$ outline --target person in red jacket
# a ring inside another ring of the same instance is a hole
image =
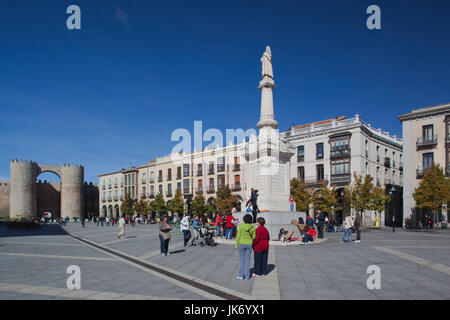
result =
[[[253,241],[254,259],[254,272],[252,277],[258,277],[266,274],[267,270],[269,243],[270,238],[268,230],[264,227],[265,223],[265,219],[261,217],[256,220],[257,224],[256,233],[256,237]]]
[[[231,213],[228,213],[226,217],[226,233],[225,238],[227,239],[231,239],[232,237],[234,225],[233,222],[234,222],[234,218]]]

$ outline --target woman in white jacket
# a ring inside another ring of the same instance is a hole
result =
[[[187,247],[188,242],[191,237],[190,227],[189,220],[189,216],[187,215],[185,215],[182,219],[180,223],[180,229],[183,233],[184,239],[184,247]]]
[[[346,240],[345,239],[347,234],[349,244],[351,241],[351,230],[353,226],[354,225],[353,220],[349,213],[347,213],[344,222],[344,234],[342,240],[342,242],[346,242]]]

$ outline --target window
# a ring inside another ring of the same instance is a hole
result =
[[[135,188],[136,187],[132,186],[132,196],[134,199],[135,195]]]
[[[214,189],[214,178],[210,178],[209,181],[209,187],[212,189]]]
[[[297,162],[303,162],[304,160],[304,146],[298,146],[297,149]]]
[[[220,188],[224,186],[225,184],[225,175],[218,175],[218,181],[217,185],[219,189]]]
[[[150,183],[154,183],[154,172],[151,172],[150,175]]]
[[[201,176],[202,174],[202,164],[198,164],[197,167],[197,176]]]
[[[349,159],[345,159],[341,160],[336,160],[331,162],[331,174],[332,176],[345,175],[349,175],[350,171],[349,170]]]
[[[198,180],[198,187],[197,191],[200,192],[198,191],[203,191],[203,184],[202,180]]]
[[[172,186],[169,182],[167,189],[168,191],[168,195],[171,195],[172,193]]]
[[[368,161],[367,163],[366,161],[365,166],[365,174],[368,175],[369,173]]]
[[[177,167],[177,179],[181,179],[181,167]],[[181,191],[181,188],[180,189]]]
[[[423,156],[423,167],[424,171],[425,171],[430,167],[432,163],[434,158],[434,154],[432,153],[424,153]]]
[[[131,177],[132,181],[131,179],[131,184],[134,185],[135,183],[135,175],[136,174],[132,173]]]
[[[305,173],[304,168],[305,167],[301,166],[297,168],[297,179],[300,180],[304,180],[305,178]]]
[[[222,172],[225,171],[225,157],[221,157],[217,159],[217,170],[218,172]]]
[[[319,143],[317,144],[316,145],[316,159],[323,159],[324,155],[324,145],[323,143]]]
[[[316,165],[316,169],[317,181],[325,180],[324,179],[324,165],[322,164],[318,164],[320,165]]]
[[[189,179],[184,179],[183,182],[183,193],[188,194],[190,191]]]
[[[150,194],[153,195],[154,195],[154,185],[151,185],[150,188]]]
[[[183,164],[183,175],[184,177],[188,177],[190,175],[189,173],[190,169],[190,165],[188,164]]]
[[[426,125],[428,126],[423,126],[423,140],[426,141],[432,141],[433,139],[434,132],[433,127],[433,125]]]
[[[161,185],[157,186],[159,187],[159,193],[162,194],[163,192],[163,186]]]
[[[106,192],[103,192],[102,200],[106,200]]]
[[[181,182],[177,182],[177,190],[181,191]]]
[[[142,195],[145,196],[146,194],[146,188],[144,185],[142,188]]]
[[[143,173],[142,176],[142,184],[146,184],[146,173]]]
[[[169,182],[172,178],[172,173],[171,168],[168,169],[168,174],[167,179]]]
[[[162,170],[159,170],[158,181],[158,182],[162,182],[163,180],[162,174]]]
[[[339,157],[346,157],[350,155],[349,142],[350,137],[348,136],[340,136],[342,137],[338,137],[330,138],[330,146],[331,156],[332,158]]]

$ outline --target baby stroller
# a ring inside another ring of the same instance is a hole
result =
[[[203,227],[203,228],[198,229],[200,238],[199,243],[202,248],[205,244],[208,246],[215,246],[216,244],[214,237],[214,231],[208,230],[208,229]]]

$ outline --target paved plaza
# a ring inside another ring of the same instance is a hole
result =
[[[128,300],[139,299],[316,299],[450,299],[450,232],[442,231],[437,233],[381,230],[372,230],[362,233],[362,243],[340,243],[342,233],[324,233],[327,240],[319,244],[301,246],[297,242],[286,246],[272,245],[269,252],[269,275],[244,281],[236,279],[238,267],[238,254],[232,243],[222,242],[215,247],[199,246],[184,248],[181,237],[173,233],[168,256],[160,256],[157,225],[126,226],[126,239],[117,239],[118,227],[98,227],[92,223],[87,223],[84,229],[77,223],[71,223],[66,226],[45,225],[38,231],[9,230],[0,226],[0,299],[124,299]],[[81,290],[69,290],[65,284],[69,275],[66,271],[69,265],[78,265],[81,271]],[[377,265],[381,271],[381,289],[367,289],[367,267]]]

